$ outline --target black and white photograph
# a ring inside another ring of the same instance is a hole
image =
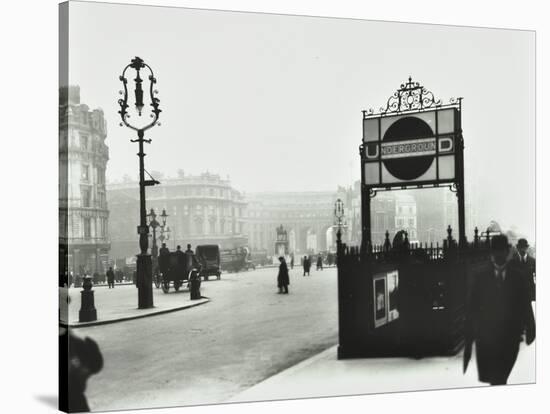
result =
[[[54,309],[38,304],[28,311],[39,326],[40,313],[55,315],[50,337],[58,366],[57,394],[35,391],[35,404],[65,412],[179,412],[260,409],[308,410],[308,403],[318,411],[326,401],[333,410],[353,397],[360,413],[381,397],[387,410],[399,398],[429,399],[440,392],[466,402],[522,391],[533,394],[541,386],[540,303],[544,303],[544,276],[537,278],[543,258],[540,181],[539,47],[538,25],[435,20],[332,12],[223,7],[190,2],[116,3],[72,0],[55,4],[58,72],[55,114],[57,139],[48,139],[52,186],[36,189],[33,204],[39,209],[39,192],[46,190],[53,201],[47,243],[23,241],[17,273],[22,273],[26,259],[32,273],[57,273],[57,289],[49,276],[38,283],[28,274],[17,294],[50,295]],[[26,322],[35,350],[40,354],[41,333]],[[41,82],[39,55],[32,82]],[[42,264],[30,251],[53,257]],[[446,397],[438,395],[437,409],[445,409]],[[37,163],[32,175],[39,188],[40,172]],[[36,107],[53,105],[39,100]]]

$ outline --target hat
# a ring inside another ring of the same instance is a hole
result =
[[[69,346],[70,353],[78,357],[85,366],[89,369],[92,374],[99,372],[103,366],[103,358],[98,345],[94,340],[88,337],[82,339],[71,334],[68,339],[70,339]]]
[[[491,242],[491,250],[508,250],[509,246],[508,244],[508,240],[507,236],[503,235],[496,235],[492,237]]]
[[[529,247],[529,245],[526,239],[522,238],[518,240],[517,245],[518,248],[525,248]]]

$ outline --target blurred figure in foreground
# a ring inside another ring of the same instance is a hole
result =
[[[506,235],[495,235],[491,241],[490,259],[482,271],[474,275],[468,286],[465,328],[464,372],[465,373],[471,356],[473,342],[476,346],[476,359],[480,381],[494,385],[505,385],[516,361],[522,336],[525,332],[527,346],[535,340],[535,322],[530,300],[527,280],[514,257],[515,251],[511,250]]]
[[[529,245],[526,239],[520,238],[516,246],[518,254],[517,253],[516,259],[519,264],[519,266],[523,271],[528,283],[530,299],[532,301],[536,301],[536,287],[535,283],[536,279],[536,262],[535,258],[530,255],[528,251]]]

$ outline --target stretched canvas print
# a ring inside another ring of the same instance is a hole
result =
[[[526,31],[69,1],[60,5],[59,162],[60,409],[67,412],[100,411],[535,383],[535,148],[534,109],[535,33]]]

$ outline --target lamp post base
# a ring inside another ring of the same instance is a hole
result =
[[[152,272],[152,262],[150,254],[137,254],[137,277],[138,299],[138,308],[143,309],[152,308],[153,306]]]

